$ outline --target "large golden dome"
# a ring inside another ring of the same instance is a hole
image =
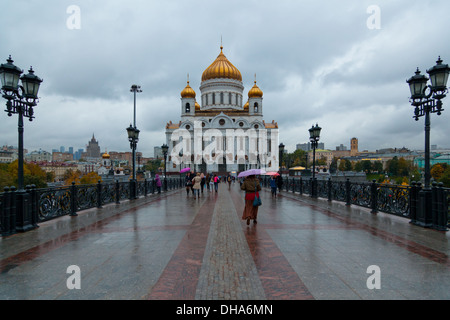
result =
[[[182,98],[195,98],[196,96],[196,94],[194,90],[190,87],[189,82],[188,80],[185,88],[180,93]]]
[[[240,72],[225,56],[222,51],[223,47],[221,45],[221,51],[219,55],[213,63],[203,72],[201,81],[203,81],[211,79],[224,78],[232,79],[242,81],[242,77]]]
[[[259,97],[259,98],[263,96],[263,93],[261,89],[256,85],[256,81],[255,81],[253,86],[248,93],[248,97],[250,98],[255,97]]]

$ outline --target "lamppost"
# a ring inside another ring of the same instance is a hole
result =
[[[130,147],[132,150],[132,177],[131,181],[132,191],[131,198],[137,198],[136,177],[136,151],[137,145],[139,138],[139,131],[136,126],[136,93],[142,92],[140,85],[133,84],[131,87],[130,92],[133,92],[134,96],[134,105],[133,122],[133,126],[131,125],[126,129],[128,133],[128,138],[130,143]]]
[[[139,136],[140,130],[138,130],[135,126],[133,127],[130,123],[130,126],[126,129],[128,134],[128,139],[130,143],[130,147],[132,150],[132,177],[131,181],[132,189],[131,195],[133,199],[137,197],[136,190],[136,165],[135,167],[136,159],[136,152],[137,144],[139,140]]]
[[[166,168],[167,156],[169,147],[165,144],[164,143],[161,147],[164,157],[164,190],[167,191],[167,185]]]
[[[313,148],[313,165],[312,182],[312,186],[311,197],[316,198],[317,198],[317,182],[315,176],[315,151],[318,145],[318,141],[320,140],[320,136],[321,128],[316,124],[315,128],[314,125],[309,129],[310,137],[310,141]]]
[[[6,64],[0,64],[1,89],[3,93],[2,97],[8,100],[6,104],[8,116],[12,116],[12,114],[18,114],[18,146],[19,150],[18,165],[18,189],[16,195],[16,230],[21,232],[35,228],[31,215],[31,202],[30,195],[24,190],[24,175],[23,166],[24,162],[23,147],[23,134],[24,130],[23,121],[23,117],[28,117],[31,122],[34,117],[34,113],[33,109],[37,104],[38,97],[37,96],[40,85],[43,80],[35,75],[31,66],[27,74],[20,76],[24,71],[14,65],[10,55]],[[22,85],[19,85],[20,78]]]
[[[281,170],[283,157],[284,153],[285,145],[282,143],[280,143],[279,146],[279,170],[281,175]]]
[[[439,57],[436,65],[427,71],[430,77],[431,85],[427,85],[428,78],[420,73],[419,68],[411,78],[406,81],[409,85],[411,94],[410,101],[411,105],[415,107],[413,117],[417,122],[420,117],[425,116],[425,157],[424,180],[424,187],[419,194],[419,215],[414,223],[426,227],[431,226],[431,210],[432,206],[431,201],[431,191],[430,182],[431,178],[430,167],[430,113],[437,113],[439,116],[443,110],[441,100],[446,97],[448,91],[447,87],[447,83],[450,72],[450,68],[447,64],[443,64],[441,58]]]

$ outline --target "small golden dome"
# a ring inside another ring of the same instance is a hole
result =
[[[259,97],[259,98],[263,96],[263,93],[260,88],[256,85],[256,81],[255,81],[253,86],[248,93],[248,97],[250,98]]]
[[[106,151],[102,156],[103,159],[110,159],[110,156]]]
[[[249,111],[249,102],[247,101],[244,106],[244,108],[243,106],[244,111]]]
[[[196,100],[195,105],[195,111],[200,111],[200,106]]]
[[[196,97],[196,93],[195,92],[189,85],[189,81],[187,81],[187,85],[186,86],[181,92],[181,97],[184,98],[194,98]]]
[[[213,63],[203,72],[202,77],[202,81],[211,79],[224,78],[232,79],[242,81],[242,77],[240,72],[225,56],[222,51],[223,47],[221,45],[221,51],[219,55]]]

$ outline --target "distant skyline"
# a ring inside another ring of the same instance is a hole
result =
[[[242,72],[245,96],[252,86],[255,77],[263,93],[263,114],[266,122],[277,121],[280,139],[291,153],[297,144],[308,143],[308,129],[317,123],[322,127],[321,140],[331,151],[341,144],[348,146],[352,137],[358,137],[360,150],[406,147],[413,150],[424,149],[424,118],[414,122],[407,81],[419,66],[423,74],[436,63],[439,55],[445,63],[450,64],[450,46],[443,34],[450,29],[450,2],[445,0],[420,0],[376,1],[360,0],[277,1],[259,0],[236,1],[198,0],[184,1],[130,0],[126,2],[117,0],[100,1],[76,0],[18,1],[4,0],[0,13],[0,64],[11,55],[15,65],[26,72],[32,65],[36,75],[43,79],[33,122],[25,121],[24,146],[30,151],[73,146],[74,150],[84,149],[94,132],[102,151],[130,151],[126,129],[133,120],[133,95],[129,88],[134,84],[139,84],[144,92],[137,94],[136,124],[141,133],[137,151],[152,157],[154,147],[165,143],[165,126],[168,121],[179,122],[181,108],[180,93],[186,85],[187,75],[199,101],[201,74],[219,54],[222,43],[225,56]],[[431,115],[431,144],[450,149],[450,96],[443,100],[444,113]],[[3,110],[0,115],[0,145],[17,145],[17,114],[9,118]],[[0,104],[3,109],[6,102],[2,97]]]

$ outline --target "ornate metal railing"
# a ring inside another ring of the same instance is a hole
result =
[[[31,214],[31,224],[36,225],[38,223],[66,215],[76,216],[78,212],[86,209],[98,207],[99,208],[106,204],[113,203],[120,203],[121,201],[134,199],[134,193],[138,197],[145,196],[158,192],[155,179],[148,179],[135,182],[131,181],[124,182],[102,183],[100,181],[96,184],[86,185],[75,185],[60,187],[38,189],[34,187],[27,186],[27,192],[30,196],[27,205]],[[18,204],[16,202],[16,190],[13,186],[12,188],[5,188],[4,192],[0,194],[0,229],[2,236],[12,234],[16,232],[16,216]],[[166,178],[167,190],[179,189],[182,185],[179,178]],[[161,191],[164,192],[164,187],[161,187]]]
[[[389,185],[376,183],[374,179],[371,183],[352,182],[348,179],[345,181],[319,180],[315,180],[313,184],[313,179],[291,178],[284,178],[281,190],[288,192],[303,194],[312,196],[313,186],[315,183],[317,197],[326,199],[330,201],[339,201],[344,202],[348,205],[355,205],[365,207],[371,209],[371,213],[382,212],[399,216],[411,219],[412,222],[416,222],[419,211],[421,185],[414,183],[410,186]],[[430,202],[432,201],[430,223],[431,227],[443,231],[447,230],[450,220],[450,188],[443,188],[441,184],[433,183]],[[262,185],[266,187],[270,187],[270,177],[262,177]]]

